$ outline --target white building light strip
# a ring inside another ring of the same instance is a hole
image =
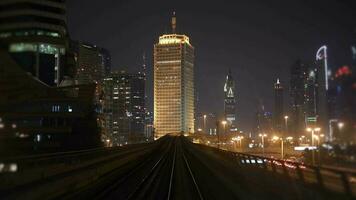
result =
[[[181,60],[172,60],[170,61],[157,61],[157,64],[168,64],[177,63],[181,63]]]

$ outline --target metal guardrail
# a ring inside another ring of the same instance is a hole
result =
[[[342,170],[305,164],[301,163],[284,160],[276,159],[253,155],[241,153],[219,149],[217,150],[232,157],[237,162],[240,167],[253,167],[262,169],[290,177],[295,179],[299,181],[303,184],[313,184],[318,186],[322,189],[324,189],[335,192],[343,193],[350,197],[351,199],[356,197],[356,171],[352,170]]]

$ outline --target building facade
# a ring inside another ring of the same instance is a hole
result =
[[[104,77],[110,74],[111,68],[111,57],[109,51],[105,49],[98,47],[95,45],[85,43],[77,41],[71,41],[71,50],[74,54],[76,63],[75,76],[76,81],[80,84],[92,83],[101,84]]]
[[[290,90],[291,104],[290,102],[291,108],[291,127],[289,131],[293,136],[298,137],[304,134],[305,130],[305,105],[304,107],[305,101],[305,94],[308,75],[308,66],[301,62],[301,60],[297,60],[291,67]]]
[[[194,47],[190,44],[189,37],[175,33],[175,17],[172,18],[172,25],[173,33],[160,36],[158,42],[154,46],[154,119],[155,137],[160,137],[166,134],[171,133],[175,134],[182,133],[190,134],[194,132],[194,94]]]
[[[274,105],[273,122],[274,130],[280,133],[284,130],[284,108],[283,110],[284,102],[284,97],[283,99],[284,94],[283,93],[284,91],[279,79],[278,78],[276,82],[274,85]]]
[[[0,1],[0,39],[1,45],[8,49],[13,59],[27,72],[44,83],[51,86],[58,86],[62,80],[64,76],[68,75],[68,70],[66,67],[66,53],[68,46],[68,38],[66,20],[66,9],[64,0],[55,1],[47,0],[21,1],[13,0]]]
[[[0,48],[0,69],[1,73],[0,77],[0,124],[2,127],[0,141],[0,150],[7,151],[24,151],[37,150],[45,148],[55,148],[65,150],[77,148],[88,148],[95,147],[100,145],[100,136],[95,113],[93,112],[94,84],[81,85],[63,84],[57,87],[51,87],[30,75],[15,61],[11,57],[7,51]]]
[[[105,133],[111,144],[115,146],[133,143],[141,142],[145,140],[145,120],[146,116],[145,109],[145,75],[142,73],[132,74],[122,71],[113,73],[108,77],[104,79],[103,88],[104,95],[103,104],[104,125]]]
[[[230,69],[227,75],[224,86],[224,117],[228,124],[228,126],[231,130],[232,129],[236,127],[236,104],[235,87],[235,83],[232,76],[231,71]]]

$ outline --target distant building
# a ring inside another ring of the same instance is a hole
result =
[[[100,58],[101,63],[101,67],[102,65],[104,69],[104,73],[105,77],[110,75],[111,71],[111,56],[110,52],[106,49],[102,48],[99,48],[99,55],[101,59]]]
[[[330,124],[331,132],[331,140],[336,142],[340,144],[352,144],[356,143],[356,77],[354,73],[349,66],[343,66],[339,67],[333,75],[332,83],[329,92],[333,94],[334,103],[331,111],[332,115],[332,122],[335,122]]]
[[[290,89],[291,105],[291,117],[290,115],[292,125],[290,127],[292,128],[288,131],[291,133],[296,137],[299,137],[304,134],[305,130],[305,97],[306,87],[308,75],[308,66],[303,63],[299,60],[297,60],[295,64],[291,67]]]
[[[42,82],[50,86],[58,86],[70,70],[66,65],[67,60],[66,56],[66,52],[68,48],[68,38],[66,18],[66,9],[64,0],[58,1],[47,0],[37,1],[27,1],[8,0],[4,1],[0,1],[0,8],[1,12],[0,19],[0,45],[4,46],[10,53],[12,57],[20,66],[23,69]]]
[[[123,145],[125,144],[141,142],[145,140],[145,126],[146,122],[145,103],[145,75],[141,73],[132,74],[122,71],[113,73],[108,77],[104,79],[103,87],[104,95],[103,101],[104,127],[106,133],[112,145]]]
[[[230,69],[226,78],[224,86],[224,115],[225,119],[228,123],[229,128],[231,129],[235,128],[236,124],[236,104],[235,87],[235,83],[232,76],[231,71]]]
[[[317,99],[318,97],[318,87],[317,80],[316,69],[312,68],[309,68],[308,71],[306,84],[305,93],[305,101],[304,105],[305,113],[305,118],[306,126],[314,126],[316,125],[318,109]]]
[[[194,87],[194,48],[189,41],[189,37],[175,33],[176,27],[176,19],[173,15],[172,22],[172,27],[173,33],[160,36],[158,43],[154,45],[154,119],[155,137],[160,137],[166,134],[171,133],[177,134],[182,133],[190,134],[194,132],[194,106],[195,96]]]
[[[154,130],[153,121],[154,117],[152,112],[146,112],[145,123],[145,135],[144,133],[146,140],[148,140],[149,141],[154,139]]]
[[[258,137],[259,134],[270,134],[274,133],[273,128],[273,122],[272,113],[265,110],[264,106],[262,102],[260,102],[257,108],[257,110],[255,116],[255,126],[253,131],[255,137]]]
[[[71,41],[71,51],[75,53],[76,67],[76,72],[75,78],[78,83],[93,83],[100,84],[105,76],[109,74],[111,70],[111,58],[110,54],[107,49],[100,48],[95,45],[93,45],[77,41]]]
[[[284,94],[283,93],[284,91],[279,79],[278,78],[276,82],[274,85],[274,107],[273,120],[273,124],[274,128],[277,132],[282,133],[284,125],[284,108],[283,110],[284,102],[284,97],[283,99]]]

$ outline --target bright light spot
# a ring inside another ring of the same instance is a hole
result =
[[[293,148],[295,149],[293,150],[299,151],[303,151],[307,149],[310,150],[314,150],[318,148],[315,146],[297,146]]]
[[[10,172],[16,172],[18,168],[16,163],[11,163],[9,169]]]
[[[344,123],[343,122],[339,122],[338,125],[339,130],[340,129],[344,127]]]
[[[27,134],[22,133],[20,134],[19,135],[20,138],[26,138],[30,136]]]
[[[2,172],[4,170],[5,166],[5,164],[4,163],[0,163],[0,172]]]
[[[273,135],[272,140],[279,140],[279,137],[278,136],[274,136]]]
[[[285,139],[289,140],[293,140],[293,137],[290,136]]]

